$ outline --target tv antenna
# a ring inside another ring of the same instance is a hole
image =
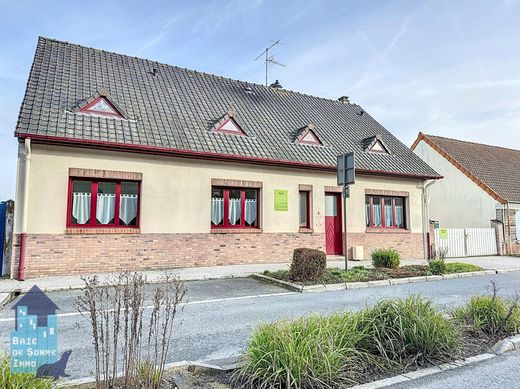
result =
[[[259,59],[263,56],[265,55],[265,60],[264,58],[265,66],[265,85],[268,86],[268,70],[269,64],[275,64],[283,67],[287,66],[281,63],[280,63],[274,59],[274,55],[269,56],[269,50],[280,43],[281,39],[279,39],[273,43],[268,47],[260,54],[255,58],[255,61]]]

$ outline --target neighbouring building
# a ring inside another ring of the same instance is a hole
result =
[[[520,150],[476,143],[419,133],[411,149],[428,164],[444,177],[429,189],[429,216],[431,220],[438,221],[442,227],[453,228],[461,228],[472,227],[476,228],[489,227],[497,221],[502,224],[505,249],[501,251],[511,254],[520,254]]]
[[[423,258],[425,250],[424,186],[440,176],[361,108],[344,97],[333,101],[283,89],[278,83],[268,87],[40,37],[15,133],[19,141],[15,226],[15,245],[11,273],[19,278],[109,271],[290,261],[292,250],[300,246],[325,250],[329,255],[342,254],[341,188],[336,185],[335,166],[339,153],[356,152],[356,183],[352,186],[347,208],[349,250],[367,258],[373,248],[394,246],[406,258]]]

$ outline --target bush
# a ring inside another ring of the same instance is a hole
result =
[[[483,268],[479,266],[471,264],[459,262],[454,262],[450,263],[446,263],[446,273],[461,273],[468,272],[479,271],[483,270]]]
[[[363,367],[360,355],[355,349],[355,344],[360,336],[355,330],[355,314],[339,314],[328,317],[314,316],[288,321],[281,321],[270,324],[263,324],[255,330],[246,353],[245,364],[237,370],[234,376],[244,387],[267,388],[328,388],[343,383],[352,383],[357,371]]]
[[[441,275],[446,273],[447,265],[446,267],[446,262],[442,259],[434,259],[430,261],[429,262],[429,268],[430,272],[434,275]]]
[[[516,302],[507,301],[497,296],[495,292],[492,296],[476,296],[470,299],[469,303],[465,306],[455,310],[454,315],[455,319],[467,326],[472,332],[479,332],[487,336],[496,338],[507,336],[518,333],[520,326],[520,308]]]
[[[434,309],[430,301],[415,297],[411,297],[404,300],[384,300],[372,307],[357,313],[339,313],[326,317],[315,315],[311,317],[260,325],[254,332],[246,353],[244,364],[234,373],[234,379],[238,381],[240,387],[271,388],[298,388],[296,389],[343,387],[365,380],[369,374],[377,376],[381,372],[405,369],[414,363],[419,365],[428,362],[442,362],[458,357],[462,334],[452,322]]]
[[[398,251],[392,248],[388,248],[386,249],[382,248],[378,249],[372,251],[371,255],[372,259],[372,263],[374,267],[392,268],[393,269],[399,267],[400,261],[400,255]]]
[[[21,388],[42,389],[51,389],[53,383],[52,379],[42,378],[38,378],[35,374],[27,373],[15,373],[10,370],[10,365],[8,357],[4,356],[0,363],[0,388],[16,388],[23,389]]]
[[[293,258],[290,269],[291,279],[297,281],[316,281],[323,277],[326,267],[326,254],[319,250],[304,248],[299,248],[294,250],[293,254]]]
[[[378,355],[384,358],[390,363],[396,363],[403,367],[412,364],[421,365],[427,363],[435,363],[449,360],[458,355],[461,340],[460,333],[452,322],[434,309],[431,301],[415,296],[406,299],[390,300],[383,300],[372,307],[360,313],[361,319],[358,323],[358,330],[365,335],[363,342],[357,346],[373,355]]]

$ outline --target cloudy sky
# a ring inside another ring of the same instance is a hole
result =
[[[253,58],[273,41],[281,38],[283,44],[274,50],[275,58],[288,66],[271,68],[270,80],[279,79],[285,88],[333,99],[345,94],[362,106],[406,144],[410,146],[419,131],[473,141],[520,148],[520,2],[512,0],[455,1],[449,0],[415,1],[286,0],[148,1],[14,1],[0,0],[0,196],[0,201],[14,196],[17,147],[13,134],[38,35],[121,53],[133,55],[242,80],[261,83],[264,79],[263,64]]]

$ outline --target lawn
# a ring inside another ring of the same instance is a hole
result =
[[[316,281],[302,281],[297,283],[302,285],[321,284],[332,284],[350,282],[361,282],[381,280],[411,277],[429,276],[433,274],[428,265],[404,265],[395,269],[387,268],[368,268],[361,266],[352,267],[348,272],[339,268],[327,268],[324,273],[323,277]],[[459,262],[446,263],[446,267],[445,274],[470,272],[484,270],[480,267],[475,265]],[[296,282],[291,279],[290,270],[266,271],[263,274],[269,277],[290,282]]]

